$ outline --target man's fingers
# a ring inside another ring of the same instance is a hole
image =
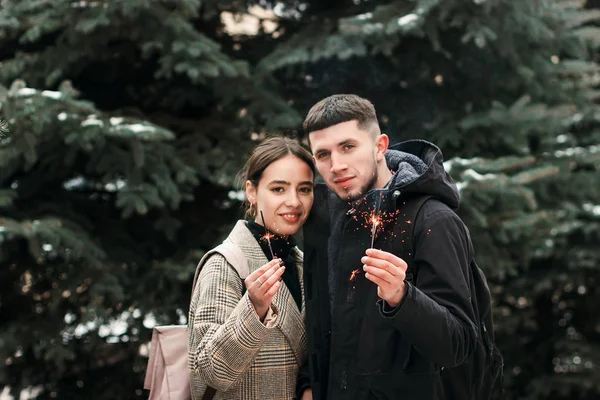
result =
[[[375,270],[379,270],[382,274],[377,276],[383,277],[388,280],[388,274],[392,276],[401,280],[404,280],[405,276],[405,269],[398,267],[387,261],[370,257],[364,257],[360,260],[363,262],[364,266],[371,267]]]
[[[379,259],[371,257],[363,257],[362,256],[361,261],[364,265],[366,265],[378,268],[383,270],[388,271],[393,274],[395,274],[395,271],[400,269],[396,267],[393,264],[386,260]]]
[[[368,266],[364,266],[363,268],[367,274],[381,280],[381,281],[386,283],[387,284],[392,284],[394,277],[388,273],[384,270],[377,268]]]
[[[379,277],[370,272],[365,273],[365,277],[374,283],[381,288],[386,289],[387,289],[390,284],[390,283]]]
[[[372,248],[366,250],[366,255],[372,258],[375,258],[385,260],[393,264],[398,267],[402,268],[406,268],[406,262],[392,253],[387,252],[377,249]]]

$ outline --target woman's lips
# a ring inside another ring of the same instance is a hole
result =
[[[298,222],[300,218],[300,214],[296,213],[287,213],[283,214],[280,214],[280,215],[286,222],[290,223],[294,223]]]

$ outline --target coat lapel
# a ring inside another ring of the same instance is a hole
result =
[[[273,307],[279,315],[278,329],[282,332],[293,351],[299,363],[303,362],[304,356],[303,352],[306,347],[306,334],[304,326],[305,316],[304,294],[302,272],[303,259],[301,251],[295,248],[293,250],[301,288],[302,296],[302,311],[300,312],[291,294],[286,286],[282,285],[272,300]],[[228,238],[240,248],[247,258],[249,270],[250,274],[268,262],[267,258],[252,234],[248,229],[245,221],[241,220],[236,223]]]

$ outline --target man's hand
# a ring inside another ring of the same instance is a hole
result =
[[[385,301],[392,307],[396,307],[401,301],[405,293],[405,281],[407,266],[406,262],[391,253],[375,249],[366,249],[366,255],[361,260],[365,273],[365,277],[378,285],[378,296]]]
[[[309,389],[305,389],[303,393],[302,392],[301,400],[312,400],[313,398],[312,393],[312,389],[308,388]]]

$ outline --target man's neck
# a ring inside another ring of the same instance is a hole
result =
[[[375,189],[382,189],[386,187],[386,186],[393,176],[393,174],[387,166],[382,170],[378,171],[378,178],[374,184],[374,185],[369,188],[368,191]],[[363,200],[364,192],[362,196],[350,202],[354,207],[358,206]]]
[[[389,168],[385,164],[382,169],[381,167],[378,172],[378,178],[374,186],[370,189],[381,189],[385,187],[388,183],[392,177],[393,175]]]

